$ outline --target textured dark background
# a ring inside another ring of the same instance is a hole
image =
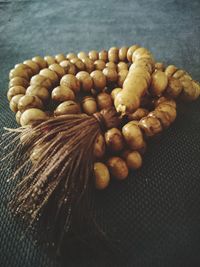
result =
[[[104,252],[108,249],[102,245],[97,252],[90,250],[79,242],[72,243],[70,253],[66,252],[66,258],[62,260],[65,266],[96,266],[179,267],[200,266],[200,113],[200,101],[179,108],[179,115],[173,126],[164,133],[158,140],[151,143],[144,160],[144,167],[139,171],[133,174],[125,181],[121,183],[112,183],[110,187],[102,193],[98,193],[94,200],[95,208],[98,215],[98,221],[109,237],[115,243],[118,256]],[[199,74],[200,46],[200,1],[170,0],[161,1],[157,0],[91,1],[55,1],[0,1],[0,116],[1,132],[3,126],[12,127],[16,126],[14,115],[9,111],[6,96],[8,73],[13,65],[36,55],[76,52],[83,50],[99,49],[138,43],[148,48],[155,54],[157,59],[167,63],[172,63],[189,71],[195,79],[200,80]],[[10,216],[5,206],[6,198],[12,189],[12,184],[5,182],[10,174],[10,170],[1,171],[0,191],[0,266],[11,267],[60,266],[61,260],[51,259],[47,254],[45,248],[35,245],[30,235],[21,240],[23,227]]]

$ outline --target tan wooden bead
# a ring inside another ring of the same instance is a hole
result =
[[[159,70],[157,71],[155,71],[152,75],[151,89],[151,93],[154,95],[159,96],[164,92],[167,87],[168,83],[168,78],[165,73]]]
[[[111,97],[110,94],[108,94],[104,92],[100,93],[99,93],[96,98],[98,107],[99,109],[100,110],[112,107],[113,106],[113,102]]]
[[[80,60],[81,58],[81,60],[85,58],[88,58],[88,54],[86,52],[82,51],[80,51],[77,55]]]
[[[146,136],[153,136],[161,132],[162,131],[162,127],[161,123],[159,119],[155,117],[148,116],[143,118],[139,121],[139,126],[144,132]]]
[[[110,84],[111,83],[117,82],[118,78],[118,74],[116,70],[111,68],[106,68],[103,70],[103,74],[105,75],[107,82],[108,83]]]
[[[97,51],[95,50],[93,50],[88,53],[90,59],[94,61],[99,59],[99,56]]]
[[[183,70],[177,70],[173,75],[174,78],[179,79],[187,73]]]
[[[122,62],[120,61],[117,65],[117,72],[119,72],[123,70],[128,70],[128,64],[124,62]]]
[[[62,102],[64,103],[59,104],[54,112],[54,115],[57,116],[68,114],[79,114],[80,112],[80,108],[79,103],[78,105],[75,101],[69,100],[67,101]]]
[[[136,170],[140,168],[141,168],[142,164],[142,158],[139,152],[137,151],[125,151],[123,154],[124,157],[127,165],[129,169]]]
[[[40,70],[39,74],[45,77],[50,79],[51,80],[53,85],[57,84],[59,82],[59,78],[55,71],[53,71],[47,68],[43,68],[45,69]]]
[[[136,50],[140,47],[138,45],[134,45],[130,47],[129,46],[127,53],[127,60],[130,62],[132,62],[132,56],[135,51]]]
[[[40,69],[46,68],[47,66],[47,62],[44,60],[45,59],[39,56],[35,56],[37,57],[33,57],[32,60],[33,61],[37,63],[39,65]]]
[[[76,78],[78,79],[80,83],[80,87],[81,87],[83,91],[88,92],[90,92],[93,86],[93,80],[88,72],[84,71],[81,71],[76,74]]]
[[[167,76],[168,77],[174,76],[172,75],[177,71],[177,67],[173,65],[169,65],[165,70],[165,73]]]
[[[164,71],[165,69],[164,63],[160,62],[156,62],[155,65],[155,69],[157,70]]]
[[[38,64],[32,60],[25,60],[23,63],[29,67],[29,69],[30,67],[34,75],[35,74],[39,73],[40,68]]]
[[[88,96],[87,96],[83,98],[82,103],[82,108],[84,112],[85,113],[89,115],[91,115],[97,112],[97,104],[95,100],[95,98]]]
[[[18,110],[18,103],[20,99],[20,98],[24,96],[24,94],[20,94],[13,96],[11,100],[9,105],[11,110],[16,113]]]
[[[65,60],[66,60],[66,58],[64,54],[57,54],[56,56],[55,54],[55,59],[57,63],[59,63]]]
[[[140,47],[138,48],[133,52],[132,57],[132,62],[134,62],[139,59],[146,59],[153,60],[153,57],[149,50],[147,50],[147,49],[143,47]]]
[[[44,88],[51,89],[52,87],[52,81],[50,79],[43,76],[39,74],[38,74],[36,75],[35,75],[31,78],[30,83],[30,85],[36,85],[42,87],[46,87]]]
[[[173,77],[169,77],[168,80],[168,85],[166,90],[166,94],[171,97],[174,98],[175,98],[179,95],[180,95],[181,92],[183,88],[181,82],[179,81],[180,80]]]
[[[112,157],[107,161],[107,165],[112,176],[118,180],[123,180],[127,178],[128,174],[129,171],[126,163],[122,158],[118,157]]]
[[[48,117],[45,112],[39,109],[35,108],[30,108],[32,109],[28,109],[21,114],[20,123],[22,126],[29,125],[33,123],[43,121],[47,119],[48,119]]]
[[[172,99],[170,99],[166,97],[163,96],[159,98],[154,101],[154,106],[157,107],[161,104],[166,104],[175,108],[176,108],[176,102]]]
[[[158,106],[155,111],[156,112],[161,112],[165,114],[165,119],[162,115],[162,118],[161,116],[159,117],[157,113],[156,116],[161,122],[163,126],[164,127],[168,127],[176,118],[176,108],[170,105],[165,102],[164,102]]]
[[[106,65],[107,68],[113,69],[117,70],[117,65],[113,62],[107,62]]]
[[[66,74],[64,68],[60,65],[56,63],[52,64],[49,66],[49,69],[53,71],[57,74],[59,78],[63,78],[61,77],[64,76]]]
[[[110,179],[110,174],[108,169],[106,165],[100,162],[95,162],[94,165],[94,169],[95,183],[95,187],[100,190],[104,189],[109,185]]]
[[[18,110],[15,116],[16,120],[16,121],[20,126],[20,122],[21,114],[23,114],[19,111]]]
[[[141,130],[135,123],[131,121],[123,126],[122,130],[123,136],[126,142],[131,149],[136,150],[137,150],[143,147],[144,141],[144,139],[143,134]]]
[[[103,90],[105,88],[106,84],[106,78],[104,74],[103,75],[102,71],[96,70],[94,71],[90,74],[93,80],[94,88],[95,89],[99,90]]]
[[[84,65],[83,61],[78,58],[73,58],[69,61],[73,64],[74,64],[78,71],[84,70],[85,69],[85,65]]]
[[[121,151],[124,147],[124,140],[122,134],[120,130],[116,128],[112,128],[108,130],[105,134],[105,138],[106,144],[110,150],[116,152]]]
[[[103,60],[105,62],[109,61],[108,60],[108,52],[105,50],[103,50],[99,52],[99,60]]]
[[[60,102],[70,100],[75,100],[75,95],[74,93],[69,87],[65,86],[59,86],[55,88],[54,88],[52,92],[51,96],[54,101],[58,101]]]
[[[105,141],[105,140],[102,134],[99,134],[96,139],[95,141],[94,148],[94,156],[97,158],[102,158],[104,156],[106,148]]]
[[[111,47],[108,52],[108,60],[111,62],[118,63],[119,59],[119,49],[116,47]]]
[[[27,88],[29,84],[29,82],[25,79],[21,77],[16,77],[12,78],[9,82],[9,88],[10,88],[14,86],[23,86],[21,87]]]
[[[15,65],[15,69],[21,70],[20,69],[23,71],[26,71],[29,77],[30,80],[30,77],[34,75],[34,71],[32,71],[32,70],[28,65],[21,63]]]
[[[82,61],[85,67],[83,68],[89,73],[90,73],[95,69],[94,62],[88,57],[86,57],[82,59]]]
[[[77,55],[74,53],[68,53],[66,56],[67,59],[70,60],[74,58],[77,58]]]
[[[42,101],[47,101],[49,98],[50,97],[49,92],[47,88],[35,85],[31,85],[27,88],[26,93],[26,95],[31,95],[39,97]]]
[[[48,56],[48,55],[44,57],[44,59],[47,63],[48,67],[49,66],[53,64],[56,63],[55,57],[52,56]]]
[[[197,99],[199,97],[200,93],[200,86],[199,82],[195,81],[192,81],[192,84],[196,92],[195,93],[194,99]]]
[[[116,96],[122,89],[123,88],[116,88],[112,90],[111,95],[112,100],[114,101],[114,100]]]
[[[194,101],[196,98],[196,90],[194,86],[193,88],[193,84],[192,81],[191,81],[188,79],[181,81],[182,87],[183,85],[182,96],[181,94],[182,99],[186,100],[187,101]]]
[[[101,70],[102,71],[105,67],[106,64],[105,61],[99,59],[99,60],[94,61],[94,64],[95,70]]]
[[[128,120],[130,121],[135,120],[139,120],[148,115],[149,111],[146,109],[142,108],[138,108],[134,113],[128,114]]]
[[[23,94],[21,95],[25,94],[26,90],[24,87],[20,86],[14,86],[10,88],[7,93],[7,97],[10,102],[13,96],[14,97],[16,95]]]
[[[75,65],[70,62],[71,61],[66,60],[61,62],[60,61],[60,66],[65,70],[63,71],[67,74],[70,74],[75,75],[77,71],[76,72],[76,68]]]
[[[21,68],[15,68],[17,69],[12,69],[9,74],[9,78],[10,80],[16,77],[20,77],[26,79],[28,81],[30,77],[30,76],[27,71],[28,70],[25,70]]]
[[[22,112],[23,112],[27,109],[34,108],[43,109],[44,107],[42,102],[41,99],[36,96],[25,95],[19,99],[18,104],[18,110]]]
[[[127,57],[128,47],[124,47],[126,46],[122,47],[119,49],[119,60],[121,61],[125,61],[126,62],[127,61]]]
[[[126,69],[122,70],[118,73],[118,79],[117,83],[119,87],[122,87],[125,80],[128,74],[128,70],[124,70]]]
[[[70,89],[74,91],[75,95],[76,94],[80,91],[80,83],[78,79],[76,78],[77,77],[71,74],[67,74],[65,75],[64,75],[60,81],[60,85],[62,86],[66,86],[70,88]]]

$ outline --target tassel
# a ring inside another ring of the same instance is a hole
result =
[[[61,245],[64,237],[69,231],[77,206],[79,211],[82,200],[85,195],[90,193],[93,187],[93,164],[94,162],[93,153],[95,141],[99,133],[103,132],[107,129],[118,126],[120,122],[119,115],[114,108],[111,108],[89,116],[85,114],[75,115],[64,115],[51,118],[36,125],[27,126],[16,129],[8,129],[11,134],[16,133],[26,151],[21,157],[21,166],[18,167],[12,178],[16,177],[18,173],[30,163],[30,153],[35,149],[40,148],[39,158],[32,165],[27,175],[20,180],[13,193],[9,205],[10,209],[15,215],[19,215],[31,225],[38,221],[45,221],[45,226],[53,237],[54,242],[57,246]],[[19,153],[19,144],[12,153],[16,152]],[[90,202],[90,196],[85,197]]]

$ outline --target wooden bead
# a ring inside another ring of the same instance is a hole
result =
[[[95,69],[94,64],[94,63],[90,58],[86,57],[82,59],[82,61],[85,67],[83,68],[89,73],[90,73]]]
[[[80,107],[75,101],[69,100],[67,101],[65,101],[59,105],[58,106],[54,112],[54,115],[57,116],[68,114],[79,114],[80,112]]]
[[[107,165],[112,176],[118,180],[123,180],[127,178],[128,174],[128,168],[126,163],[122,158],[118,157],[112,157],[107,161]]]
[[[130,123],[125,124],[122,129],[123,136],[126,142],[131,149],[136,150],[141,148],[142,146],[143,148],[144,141],[143,134],[139,127],[134,123],[132,122],[128,122]]]
[[[18,110],[18,103],[20,99],[20,98],[24,96],[24,94],[20,94],[13,96],[11,100],[9,105],[11,110],[16,113]]]
[[[43,69],[38,73],[41,75],[45,77],[50,79],[51,80],[53,85],[57,84],[59,80],[59,78],[57,74],[55,74],[57,73],[47,68]]]
[[[93,79],[94,89],[101,90],[103,90],[105,88],[106,84],[106,78],[104,74],[100,71],[98,70],[93,71],[90,75],[92,78]]]
[[[167,87],[168,83],[168,79],[165,73],[159,70],[157,71],[155,71],[152,75],[151,89],[151,93],[154,95],[159,96],[164,92]]]
[[[165,70],[165,73],[167,77],[171,77],[177,70],[177,67],[173,65],[169,65]]]
[[[53,64],[56,63],[55,57],[51,56],[45,56],[44,59],[47,63],[48,67],[49,66]]]
[[[29,82],[25,79],[21,77],[16,77],[12,78],[9,82],[9,88],[10,88],[14,86],[23,86],[21,87],[27,88],[29,84]]]
[[[146,136],[153,136],[161,132],[162,130],[162,126],[160,120],[155,117],[148,116],[143,118],[139,121],[139,126],[144,132]]]
[[[180,95],[181,92],[183,88],[181,82],[177,79],[173,77],[169,77],[168,80],[168,85],[166,90],[166,94],[171,97],[174,98],[175,98],[179,95]]]
[[[28,81],[30,76],[29,75],[27,71],[23,69],[19,68],[15,68],[17,69],[12,69],[9,74],[9,78],[10,80],[16,77],[20,77],[26,79]]]
[[[155,69],[157,70],[164,71],[165,67],[163,63],[159,62],[156,62],[155,65]]]
[[[124,47],[126,46],[122,47],[119,49],[119,60],[121,61],[125,61],[126,62],[127,61],[127,57],[128,47]]]
[[[85,65],[84,65],[83,61],[78,58],[73,58],[69,61],[73,64],[74,64],[78,71],[84,70],[85,69]]]
[[[74,58],[77,58],[77,55],[74,53],[68,53],[66,56],[67,59],[70,60]]]
[[[94,165],[95,184],[95,187],[100,190],[105,189],[109,184],[110,180],[110,176],[109,171],[106,165],[100,162],[95,162]]]
[[[22,113],[20,120],[20,123],[22,126],[29,125],[36,122],[40,122],[45,120],[48,119],[48,118],[45,112],[39,109],[35,108],[30,108],[32,109],[28,109]]]
[[[138,45],[134,45],[130,47],[129,47],[127,51],[127,60],[130,62],[132,62],[132,56],[135,51],[136,50],[140,47]]]
[[[104,156],[106,147],[105,146],[105,140],[102,134],[99,134],[96,139],[95,141],[94,148],[94,156],[97,158],[102,158]]]
[[[55,54],[55,59],[57,63],[59,63],[65,60],[66,60],[66,58],[64,54],[57,54],[56,56]]]
[[[106,65],[106,67],[110,69],[114,69],[117,70],[117,65],[113,62],[107,62]]]
[[[65,75],[65,71],[63,67],[60,67],[62,66],[56,63],[53,64],[52,63],[49,67],[49,69],[53,71],[57,74],[59,78],[63,78],[61,77]]]
[[[186,80],[182,80],[181,83],[183,87],[182,94],[181,96],[183,100],[190,101],[194,101],[196,98],[196,90],[193,86],[192,81],[188,80],[190,79],[184,79]]]
[[[81,60],[85,58],[88,58],[88,54],[86,52],[82,51],[80,51],[77,55],[80,60],[81,58]]]
[[[124,62],[119,62],[117,65],[117,72],[119,72],[123,70],[127,70],[128,72],[128,64]]]
[[[39,65],[40,69],[46,68],[47,67],[47,63],[42,57],[38,56],[34,57],[33,56],[32,61],[33,61],[37,63]]]
[[[106,144],[110,150],[116,152],[121,151],[124,147],[124,140],[122,134],[120,130],[116,128],[112,128],[108,130],[105,134],[105,138]]]
[[[103,70],[103,74],[105,75],[107,82],[108,83],[110,84],[111,83],[117,82],[118,78],[118,74],[116,70],[111,68],[106,68]]]
[[[29,67],[29,69],[30,67],[34,75],[35,74],[39,73],[40,68],[38,64],[32,60],[25,60],[23,63]]]
[[[114,100],[116,96],[122,89],[123,88],[116,88],[112,90],[111,95],[112,100],[114,101]]]
[[[137,151],[125,151],[123,154],[124,157],[127,165],[129,169],[137,170],[137,169],[141,168],[142,164],[142,158],[139,152]]]
[[[18,104],[18,110],[22,112],[23,112],[27,109],[34,108],[42,109],[44,108],[43,105],[42,101],[36,96],[25,95],[19,99]]]
[[[96,101],[97,99],[97,103],[99,110],[100,110],[112,107],[113,106],[113,102],[111,97],[110,94],[108,94],[104,92],[100,93],[97,96]]]
[[[97,51],[95,50],[93,50],[88,53],[90,59],[94,61],[99,59],[99,56]]]
[[[77,71],[76,72],[76,68],[75,65],[70,62],[71,61],[66,60],[61,62],[60,61],[60,66],[65,70],[63,71],[67,74],[70,74],[75,75]]]
[[[80,83],[78,79],[76,78],[77,77],[71,74],[67,74],[65,75],[64,75],[60,81],[60,85],[63,86],[67,87],[74,91],[75,95],[76,94],[80,91]]]
[[[134,113],[128,114],[128,120],[130,121],[135,120],[139,120],[148,115],[149,111],[146,109],[142,108],[138,108]]]
[[[109,61],[108,60],[108,52],[105,50],[103,50],[99,52],[99,60],[103,60],[105,62]]]
[[[20,126],[20,122],[21,114],[23,114],[19,111],[18,110],[15,116],[16,120],[16,121]]]
[[[10,88],[7,93],[7,97],[10,102],[13,96],[14,97],[16,95],[23,94],[21,95],[25,94],[26,90],[24,87],[20,86],[14,86]]]
[[[28,87],[26,91],[26,95],[31,95],[39,97],[42,101],[46,101],[48,100],[50,95],[49,96],[49,92],[47,88],[35,85],[32,85]]]
[[[99,59],[99,60],[94,61],[94,64],[95,70],[99,70],[102,71],[105,67],[106,64],[105,61]]]
[[[88,92],[90,92],[93,86],[93,80],[88,72],[84,71],[81,71],[77,73],[76,77],[79,81],[80,83],[80,87],[81,87],[83,91]]]
[[[143,47],[140,47],[138,48],[133,52],[132,57],[132,62],[134,62],[139,59],[146,59],[153,60],[153,57],[149,50],[147,50],[147,49]]]
[[[58,101],[60,102],[70,100],[75,100],[75,96],[74,92],[68,87],[63,85],[61,86],[59,86],[53,89],[51,96],[54,101]]]
[[[30,83],[30,85],[33,85],[48,88],[46,89],[51,89],[52,85],[52,81],[50,79],[43,76],[39,74],[35,75],[31,78]]]
[[[27,73],[29,77],[29,80],[31,76],[35,74],[34,73],[31,68],[27,65],[22,63],[17,64],[15,65],[15,69],[20,70],[27,72]]]
[[[94,98],[89,96],[87,96],[83,98],[82,102],[82,106],[83,110],[86,114],[91,115],[97,112],[97,104]]]
[[[119,49],[116,47],[111,47],[108,52],[108,60],[111,62],[117,63],[119,60],[119,54],[118,56],[119,52]]]
[[[174,78],[179,79],[184,75],[187,73],[183,70],[177,70],[173,75]]]

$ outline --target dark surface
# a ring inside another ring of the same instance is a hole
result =
[[[94,200],[98,221],[115,245],[118,256],[104,252],[108,250],[105,246],[97,247],[98,253],[75,241],[70,246],[70,253],[66,250],[66,257],[62,260],[65,266],[128,266],[147,267],[200,266],[200,115],[200,101],[179,108],[179,115],[173,126],[169,129],[156,141],[151,142],[144,160],[144,167],[125,181],[121,183],[114,183],[105,191],[97,194]],[[189,71],[195,79],[199,80],[200,40],[200,1],[143,1],[107,1],[0,1],[0,114],[1,132],[3,126],[16,127],[14,116],[9,110],[6,94],[9,71],[15,64],[39,54],[40,55],[84,51],[132,44],[137,43],[151,49],[157,59],[167,63],[172,63]],[[59,266],[61,261],[52,259],[47,255],[45,248],[35,245],[29,234],[21,240],[23,227],[10,216],[5,205],[6,199],[12,189],[12,184],[5,182],[10,175],[10,170],[1,171],[0,188],[0,266],[11,267]]]

